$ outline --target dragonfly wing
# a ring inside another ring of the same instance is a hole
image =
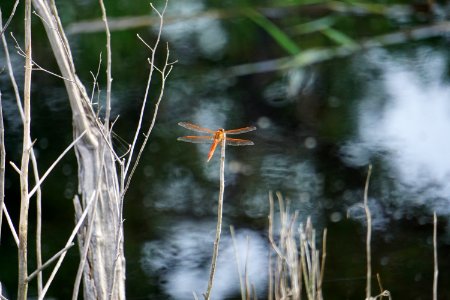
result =
[[[225,130],[225,133],[228,134],[239,134],[248,132],[256,130],[257,128],[253,126],[248,126],[250,127],[245,127],[237,129],[227,130]]]
[[[239,146],[254,145],[253,141],[242,139],[228,138],[227,136],[226,141],[226,145],[235,146]]]
[[[178,137],[177,140],[180,141],[188,142],[193,143],[211,143],[213,139],[213,136],[185,136],[183,137]]]
[[[179,122],[178,125],[190,130],[192,130],[198,132],[209,133],[214,134],[215,132],[215,131],[210,129],[201,127],[197,125],[187,122]]]

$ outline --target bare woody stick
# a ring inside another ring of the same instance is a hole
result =
[[[224,133],[221,146],[220,174],[220,186],[218,204],[218,217],[216,229],[216,237],[214,243],[214,247],[210,273],[207,290],[204,296],[205,300],[209,300],[211,296],[211,292],[213,284],[216,267],[217,260],[219,249],[219,245],[221,233],[222,222],[223,200],[225,183],[224,182],[225,157],[226,134]]]
[[[29,198],[28,195],[28,168],[30,157],[30,151],[32,146],[30,136],[30,125],[31,119],[30,106],[31,84],[32,65],[31,62],[32,53],[31,42],[31,0],[25,0],[25,54],[26,52],[25,65],[24,94],[24,113],[23,136],[23,143],[20,180],[21,192],[20,218],[19,223],[19,240],[18,263],[18,291],[17,298],[20,300],[27,300],[28,283],[26,279],[28,276],[27,249],[28,223]]]
[[[367,300],[371,299],[371,228],[372,222],[370,210],[368,204],[368,190],[371,173],[372,169],[372,165],[369,165],[369,167],[365,185],[364,194],[364,207],[366,215],[367,221],[367,228],[366,245],[367,265],[366,298]]]

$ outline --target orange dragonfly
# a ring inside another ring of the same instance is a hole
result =
[[[179,122],[178,125],[190,130],[198,132],[211,134],[208,136],[190,136],[178,137],[177,140],[186,142],[195,143],[212,143],[209,152],[207,161],[209,162],[212,157],[217,146],[225,137],[225,145],[238,146],[254,145],[253,141],[242,139],[230,138],[226,135],[240,134],[256,130],[256,127],[252,126],[229,130],[224,130],[222,127],[215,131],[207,128],[204,128],[194,124],[186,122]]]

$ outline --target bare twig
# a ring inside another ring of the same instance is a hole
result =
[[[15,163],[11,161],[9,161],[10,164],[13,168],[19,175],[20,177],[21,175],[21,170],[17,167]]]
[[[91,206],[95,201],[97,192],[95,191],[90,198],[87,204],[87,205],[72,232],[65,246],[65,248],[72,244],[73,240],[75,237],[84,220],[88,213]],[[44,299],[46,293],[49,287],[52,282],[55,275],[61,265],[64,258],[67,252],[63,252],[60,256],[58,261],[54,268],[43,289],[42,294],[39,296],[39,300],[40,300]]]
[[[245,292],[244,283],[242,277],[242,273],[240,267],[239,258],[235,235],[234,228],[231,224],[230,227],[230,231],[232,239],[235,256],[236,263],[240,286],[241,294],[241,299],[244,300],[245,300]]]
[[[269,207],[270,207],[268,219],[269,220],[268,235],[269,240],[272,246],[273,246],[274,242],[273,241],[273,213],[274,215],[273,194],[271,190],[269,193]],[[269,263],[268,272],[269,276],[268,289],[268,300],[273,300],[274,289],[273,286],[274,277],[272,265],[272,254],[270,250],[269,253]]]
[[[371,173],[372,169],[372,165],[369,165],[364,191],[364,207],[366,215],[367,221],[367,229],[366,244],[367,266],[366,292],[366,298],[367,300],[371,299],[371,231],[372,221],[370,209],[368,203],[368,191]]]
[[[106,36],[107,42],[106,40],[107,62],[107,66],[106,70],[107,76],[107,82],[106,99],[105,116],[104,127],[107,132],[109,129],[109,123],[111,108],[111,85],[112,81],[111,70],[111,36],[110,32],[107,18],[106,11],[103,0],[99,0],[100,5],[102,13],[102,19],[104,23]]]
[[[433,300],[437,300],[438,299],[437,295],[438,279],[439,270],[438,272],[438,262],[437,243],[437,219],[436,212],[434,212],[433,219],[433,225],[434,223],[433,230],[433,239],[434,259],[434,267],[433,286]]]
[[[74,243],[70,243],[70,244],[62,249],[54,255],[48,260],[38,268],[32,273],[28,276],[27,280],[28,282],[30,281],[40,273],[42,272],[42,270],[49,266],[52,263],[59,257],[74,245]]]
[[[4,122],[3,118],[2,101],[2,94],[0,89],[0,243],[1,241],[1,233],[3,216],[4,194],[5,172],[5,157],[6,153],[4,145]],[[0,12],[0,27],[1,25],[1,10]]]
[[[86,130],[83,132],[68,146],[66,148],[52,164],[36,184],[33,189],[29,192],[28,197],[31,198],[39,187],[51,172],[56,166],[61,159],[66,155],[69,150],[71,150],[74,145],[86,134]]]
[[[41,66],[33,60],[31,58],[31,66],[36,66],[36,68],[32,68],[32,70],[38,71],[42,71],[48,74],[61,79],[71,82],[73,82],[72,80],[64,77],[49,70],[48,70]],[[16,46],[15,46],[17,50],[17,54],[18,54],[26,59],[27,55],[23,49],[20,46],[13,33],[11,33],[11,37],[12,37],[14,41]]]
[[[91,95],[90,101],[92,105],[93,103],[93,99],[95,92],[96,87],[98,92],[97,94],[99,95],[99,92],[98,77],[100,71],[102,59],[102,54],[100,51],[99,57],[99,61],[96,74],[95,75],[91,72],[90,72],[93,78],[93,83]],[[98,102],[99,104],[99,101]]]
[[[15,13],[17,7],[19,3],[19,0],[15,0],[17,1],[15,2],[10,16],[6,22],[4,27],[0,27],[1,29],[0,36],[3,36],[4,33],[9,25],[9,24],[11,21]]]
[[[145,137],[143,142],[138,153],[136,160],[128,177],[126,185],[123,191],[122,190],[122,195],[124,195],[128,188],[131,182],[132,177],[136,169],[149,138],[155,124],[159,106],[164,94],[165,85],[167,77],[170,73],[173,66],[168,62],[169,56],[169,49],[167,44],[167,51],[165,63],[161,75],[162,79],[160,91],[158,98],[156,102],[152,119],[151,123],[147,131],[144,135]],[[132,157],[133,143],[135,144],[137,140],[134,140],[130,148],[129,159],[127,165],[128,166],[131,161]],[[124,173],[126,177],[127,172],[127,168],[126,167]],[[145,99],[147,95],[149,85],[148,84]],[[150,81],[147,83],[150,84]]]
[[[224,173],[225,167],[225,147],[226,135],[224,132],[223,138],[221,142],[221,147],[220,170],[220,187],[218,201],[218,218],[216,226],[216,235],[214,243],[212,260],[209,278],[208,285],[206,292],[204,295],[205,300],[209,300],[211,296],[211,292],[213,284],[216,268],[217,259],[219,250],[219,246],[221,233],[222,222],[223,200],[225,185]]]
[[[3,206],[3,213],[4,213],[9,226],[14,239],[16,243],[17,247],[19,247],[19,238],[13,224],[10,216],[7,209],[5,203]]]
[[[149,91],[151,83],[153,76],[153,70],[154,72],[153,64],[155,60],[155,56],[161,37],[164,19],[164,14],[166,10],[167,6],[168,0],[166,0],[164,7],[161,13],[152,5],[153,10],[158,14],[159,18],[159,26],[157,36],[157,38],[151,51],[151,61],[152,63],[150,67],[148,79],[145,93],[141,108],[138,124],[136,129],[134,138],[130,148],[130,152],[128,156],[128,161],[124,169],[125,176],[127,176],[129,168],[130,167],[134,152],[134,148],[136,147],[137,140],[141,132],[141,128],[143,120],[143,117],[147,101]],[[161,93],[162,95],[163,88],[161,88]],[[156,109],[159,103],[157,102]],[[156,117],[156,110],[154,115]],[[126,191],[122,191],[122,195],[123,193]],[[126,186],[125,190],[128,188]]]
[[[28,212],[29,208],[28,185],[28,172],[30,157],[31,143],[30,132],[31,114],[30,110],[31,84],[32,64],[31,59],[32,55],[31,40],[31,0],[25,0],[25,51],[26,55],[25,64],[24,93],[24,107],[23,142],[20,180],[21,192],[20,218],[19,223],[19,250],[18,261],[19,265],[18,272],[18,291],[17,298],[21,300],[27,300],[28,284],[26,280],[28,276],[27,272],[28,264],[27,244],[28,230]]]
[[[79,252],[83,253],[81,255],[79,264],[76,277],[74,283],[74,287],[72,295],[72,300],[77,300],[78,298],[78,294],[84,268],[86,262],[92,235],[93,229],[93,223],[95,219],[95,215],[97,208],[97,202],[96,200],[94,206],[92,210],[91,217],[87,226],[87,232],[83,241],[83,247],[82,251]],[[96,195],[96,199],[100,197],[100,195]],[[100,182],[98,179],[98,183]],[[97,187],[99,187],[98,184]]]
[[[4,35],[1,35],[2,42],[5,53],[6,62],[7,64],[9,77],[14,91],[16,102],[22,122],[24,122],[24,118],[25,118],[20,95],[18,87],[15,78],[10,58],[9,53],[8,47],[6,39]],[[36,216],[37,214],[36,223],[36,259],[37,267],[40,267],[42,265],[41,242],[41,191],[38,187],[36,195]],[[35,178],[35,182],[39,182],[39,173],[37,164],[37,160],[33,148],[31,150],[31,160],[33,169],[33,173]],[[42,292],[42,273],[39,273],[37,281],[38,295]],[[1,16],[1,10],[0,13],[0,28],[2,23]]]

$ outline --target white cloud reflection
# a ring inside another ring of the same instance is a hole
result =
[[[383,74],[380,86],[375,83],[375,87],[360,105],[358,118],[359,130],[357,141],[346,145],[342,148],[346,161],[353,165],[366,165],[372,155],[380,155],[387,164],[392,176],[397,183],[397,187],[409,194],[420,192],[420,196],[405,200],[409,203],[422,204],[426,202],[435,209],[439,209],[442,214],[448,214],[448,204],[443,212],[442,201],[430,203],[430,198],[449,198],[450,192],[450,86],[442,81],[446,62],[440,54],[428,51],[419,52],[419,61],[423,64],[418,66],[416,61],[397,62],[394,57],[383,57],[383,63],[375,59],[375,63],[381,67]]]
[[[161,274],[165,293],[174,299],[191,299],[194,291],[199,298],[205,292],[209,275],[213,241],[215,233],[215,222],[179,222],[168,231],[164,240],[150,241],[144,244],[142,251],[141,266],[147,274]],[[241,272],[243,272],[246,258],[248,258],[247,265],[248,278],[250,283],[255,285],[256,291],[265,291],[268,267],[266,242],[261,236],[252,231],[246,230],[236,230],[236,242],[240,263]],[[212,299],[225,299],[240,294],[239,280],[233,243],[225,229],[222,235],[215,279],[212,291]]]

